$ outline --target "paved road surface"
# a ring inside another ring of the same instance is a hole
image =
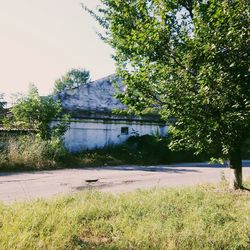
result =
[[[11,172],[0,173],[0,201],[9,202],[24,200],[30,200],[34,198],[45,197],[51,197],[59,194],[68,193],[74,193],[80,190],[84,190],[94,188],[104,191],[114,193],[131,191],[140,188],[166,187],[187,186],[198,184],[219,182],[223,173],[228,178],[228,168],[225,166],[213,165],[209,165],[205,163],[188,163],[184,164],[157,166],[131,166],[107,167],[87,169],[70,169],[50,171],[37,171],[17,173],[9,173]],[[250,161],[243,161],[243,177],[250,177]],[[85,180],[93,180],[98,178],[98,182],[89,183]]]

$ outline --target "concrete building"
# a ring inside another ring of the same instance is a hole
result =
[[[113,84],[116,80],[114,75],[79,86],[74,88],[65,90],[57,95],[57,98],[61,100],[63,108],[65,113],[69,113],[71,116],[69,128],[64,137],[65,146],[72,152],[76,152],[81,150],[105,147],[114,144],[119,144],[125,141],[132,135],[142,135],[158,133],[163,136],[167,134],[167,126],[159,117],[150,115],[141,117],[119,115],[113,112],[116,110],[123,110],[127,108],[118,100],[114,97],[116,90]],[[123,91],[125,87],[120,81],[117,83],[119,91]]]

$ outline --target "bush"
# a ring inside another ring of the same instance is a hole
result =
[[[49,140],[43,140],[40,138],[33,135],[28,136],[22,136],[14,138],[9,138],[5,143],[4,147],[0,153],[0,164],[1,168],[15,169],[17,168],[40,169],[44,169],[56,167],[60,163],[69,155],[59,138],[53,138]]]
[[[197,156],[191,151],[178,151],[174,152],[169,149],[170,138],[155,136],[145,135],[143,136],[133,136],[129,138],[126,142],[120,145],[114,145],[104,148],[100,149],[88,150],[75,155],[77,161],[89,166],[112,165],[133,164],[144,165],[161,164],[165,164],[181,162],[185,162],[204,161],[209,159],[209,157],[205,155]]]
[[[250,139],[246,140],[246,141],[243,146],[242,151],[242,155],[243,159],[250,159]]]
[[[125,144],[126,147],[134,154],[135,158],[140,159],[141,163],[155,164],[167,163],[168,161],[170,151],[168,147],[168,139],[166,138],[155,136],[145,135],[143,136],[133,136],[129,138]]]
[[[162,164],[171,163],[184,162],[203,161],[208,159],[208,155],[200,155],[198,156],[193,153],[195,152],[190,150],[172,151],[168,148],[171,140],[170,138],[155,136],[146,135],[140,136],[130,137],[126,143],[126,145],[136,153],[136,152],[140,153],[142,160],[147,162],[150,164]]]

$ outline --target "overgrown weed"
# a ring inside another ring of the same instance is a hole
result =
[[[56,168],[61,161],[69,156],[69,153],[65,149],[61,141],[57,138],[53,138],[49,140],[44,140],[34,135],[26,135],[24,136],[19,136],[18,138],[12,137],[8,138],[5,142],[5,146],[1,149],[0,154],[0,165],[2,169],[14,170],[15,169],[43,169]]]

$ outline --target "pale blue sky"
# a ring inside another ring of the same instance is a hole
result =
[[[9,93],[24,92],[28,90],[29,83],[34,83],[38,86],[39,90],[42,95],[48,94],[52,89],[54,80],[58,78],[69,69],[82,67],[90,70],[92,79],[96,79],[114,73],[115,69],[113,60],[111,59],[112,49],[105,44],[98,37],[95,32],[99,25],[83,10],[80,4],[82,2],[93,9],[99,2],[98,0],[0,0],[0,93],[7,93],[7,98]]]

